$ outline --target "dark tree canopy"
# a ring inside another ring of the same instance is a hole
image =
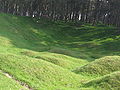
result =
[[[94,24],[101,21],[102,22],[106,24],[112,24],[116,26],[120,26],[120,0],[0,0],[0,12],[10,13],[16,15],[26,16],[37,17],[42,17],[49,18],[55,20],[75,21],[80,21],[93,23]]]

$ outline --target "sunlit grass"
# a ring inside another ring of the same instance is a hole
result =
[[[99,25],[93,26],[89,24],[85,24],[83,25],[77,26],[73,23],[69,22],[67,23],[60,21],[53,22],[48,20],[25,17],[15,16],[7,14],[0,14],[0,69],[4,72],[10,73],[13,77],[20,81],[25,83],[34,89],[41,90],[81,90],[87,89],[90,90],[95,90],[96,86],[99,85],[97,82],[103,83],[98,79],[95,78],[104,78],[104,75],[112,73],[115,71],[120,71],[119,57],[120,53],[120,35],[116,33],[117,31],[115,27],[103,25]],[[21,85],[17,84],[12,80],[4,76],[1,72],[0,75],[1,78],[0,83],[4,80],[4,82],[0,86],[0,90],[10,90],[7,88],[11,88],[12,90],[16,90],[23,87]],[[94,82],[94,84],[90,84],[90,86],[81,86],[88,82]],[[14,88],[14,85],[19,86]],[[111,56],[109,57],[103,57],[105,56]],[[91,81],[94,79],[95,81]],[[119,56],[112,56],[117,55]]]
[[[0,73],[0,90],[18,90],[22,89],[27,90],[27,89],[18,83],[14,80],[6,76],[1,72]]]

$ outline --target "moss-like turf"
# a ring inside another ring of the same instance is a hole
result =
[[[26,84],[30,87],[36,90],[87,90],[96,90],[96,85],[102,85],[97,88],[101,89],[104,85],[109,87],[105,87],[106,90],[110,88],[118,89],[120,80],[118,76],[120,69],[120,63],[119,65],[120,59],[120,36],[117,32],[117,30],[115,27],[99,24],[95,26],[88,24],[82,24],[72,22],[56,21],[54,22],[49,20],[26,17],[10,15],[11,14],[5,14],[1,13],[0,16],[0,69],[3,72],[9,73],[12,76],[17,80]],[[13,80],[5,76],[0,72],[0,90],[18,90],[24,87],[20,85]],[[117,82],[116,87],[112,86],[111,81],[113,78]],[[108,78],[107,74],[110,74],[110,78]],[[113,72],[118,71],[117,74]],[[90,83],[89,85],[86,83]],[[109,82],[110,79],[110,84]]]
[[[26,56],[18,56],[10,54],[5,54],[7,55],[0,54],[0,69],[3,69],[1,70],[9,73],[15,77],[17,79],[26,83],[31,87],[34,89],[35,89],[39,90],[43,88],[43,89],[47,87],[50,90],[56,90],[54,89],[60,87],[73,88],[77,88],[79,87],[81,83],[85,82],[86,80],[83,76],[77,75],[56,65],[53,64],[40,59],[30,58]]]
[[[120,69],[120,56],[107,56],[102,58],[101,58],[94,61],[82,67],[78,68],[75,70],[74,71],[74,72],[79,73],[94,74],[100,75],[104,75],[108,74],[112,72],[119,71]]]
[[[4,75],[4,73],[0,72],[0,90],[21,90],[19,89],[29,90],[27,89],[18,83],[14,80]]]
[[[89,81],[90,82],[85,83],[82,87],[86,87],[86,88],[90,87],[94,87],[94,88],[102,90],[100,89],[104,90],[102,89],[107,90],[112,90],[110,89],[115,90],[119,90],[120,88],[120,72],[118,71],[119,72],[115,72],[108,75],[106,75],[97,79]]]

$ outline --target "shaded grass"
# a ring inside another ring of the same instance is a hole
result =
[[[105,26],[101,25],[93,26],[89,24],[76,25],[75,23],[65,23],[60,21],[58,22],[53,22],[48,20],[40,19],[35,19],[37,18],[32,19],[28,17],[12,16],[14,15],[4,14],[0,14],[0,38],[1,46],[22,48],[23,49],[28,49],[36,51],[47,51],[55,53],[63,54],[68,55],[74,57],[90,60],[95,60],[93,59],[99,58],[104,56],[113,55],[120,55],[119,51],[120,47],[120,45],[119,40],[120,36],[117,32],[117,30],[115,27],[109,26]],[[5,44],[4,42],[5,40]]]
[[[46,61],[50,62],[54,64],[62,67],[67,69],[72,70],[79,66],[82,66],[88,63],[88,61],[80,59],[75,58],[68,56],[60,54],[51,53],[47,52],[41,52],[43,53],[37,52],[29,51],[20,52],[23,54],[21,55],[24,55],[35,58],[40,59],[42,59]]]
[[[119,56],[111,56],[114,55],[120,55],[120,41],[119,43],[120,36],[117,32],[117,30],[115,27],[103,25],[91,26],[93,25],[88,24],[70,23],[72,22],[67,23],[60,21],[53,22],[48,20],[42,19],[33,18],[16,16],[7,14],[0,14],[0,68],[4,71],[9,73],[15,77],[16,79],[26,83],[31,87],[38,90],[40,89],[45,90],[81,90],[79,89],[85,90],[83,89],[93,90],[96,88],[95,85],[93,85],[86,87],[80,87],[82,84],[94,78],[100,77],[102,74],[102,76],[110,73],[115,71],[119,71],[120,70],[120,66],[119,61],[120,60]],[[80,74],[78,75],[73,72],[70,71],[74,69],[76,69],[75,72]],[[88,61],[97,59],[99,60],[94,61],[90,63]],[[104,56],[110,56],[108,57],[100,58],[103,57]],[[11,84],[6,82],[7,85]],[[77,68],[78,66],[81,68]]]

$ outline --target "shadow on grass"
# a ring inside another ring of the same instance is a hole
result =
[[[4,14],[0,15],[0,16],[1,23],[0,21],[0,36],[6,37],[6,38],[10,39],[13,45],[18,48],[29,49],[35,51],[46,51],[58,53],[67,55],[79,58],[90,59],[92,58],[93,59],[99,58],[103,56],[103,54],[106,55],[106,53],[101,54],[104,50],[104,52],[108,50],[109,50],[111,54],[113,51],[118,52],[119,52],[120,49],[119,46],[120,45],[119,40],[115,40],[117,35],[115,29],[116,28],[108,27],[103,27],[87,26],[83,26],[77,27],[73,25],[71,27],[69,24],[63,23],[61,24],[57,22],[58,23],[48,22],[43,20],[33,19],[32,19],[28,17],[23,17],[8,15]],[[114,40],[112,41],[108,41],[104,42],[99,45],[98,46],[97,42],[100,41],[107,39],[107,38],[111,38]],[[97,53],[102,55],[100,55],[96,56]],[[94,40],[97,40],[95,43]],[[57,46],[57,50],[56,48]]]

